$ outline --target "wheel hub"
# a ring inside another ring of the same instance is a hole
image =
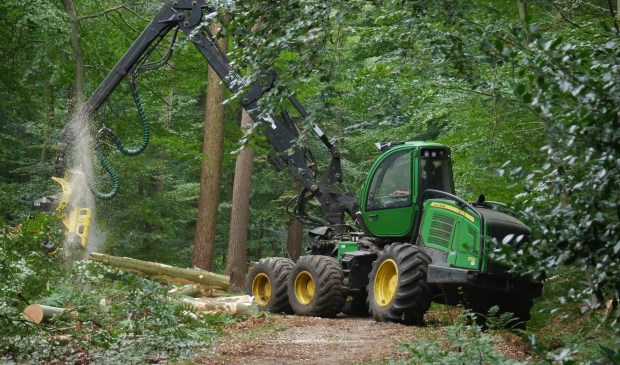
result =
[[[294,286],[296,299],[303,305],[307,305],[313,300],[314,296],[314,283],[313,279],[311,275],[308,271],[304,271],[299,273],[295,279],[295,282]]]
[[[389,305],[395,296],[398,286],[398,270],[395,260],[389,259],[381,263],[381,264],[377,271],[374,282],[374,297],[377,304],[381,307],[385,307]]]
[[[252,283],[252,293],[256,302],[260,306],[266,306],[270,299],[271,295],[271,284],[267,275],[263,273],[258,273],[260,274],[256,275]]]

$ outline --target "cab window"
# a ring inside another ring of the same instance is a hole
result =
[[[411,206],[411,177],[412,173],[411,162],[412,164],[410,150],[405,150],[394,153],[382,161],[376,170],[371,181],[366,203],[366,210],[372,210]]]
[[[438,190],[454,194],[451,179],[451,167],[448,159],[443,159],[423,158],[420,162],[420,168],[421,192],[430,189]]]

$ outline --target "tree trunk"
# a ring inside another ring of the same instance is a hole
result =
[[[529,26],[526,21],[526,18],[528,14],[527,7],[527,0],[517,0],[518,2],[519,18],[523,23],[524,30],[526,35],[526,41],[529,43],[531,40],[530,31]]]
[[[164,120],[164,126],[168,132],[172,129],[173,124],[173,120],[175,97],[175,87],[171,84],[168,94],[166,97],[166,106],[163,118]],[[173,60],[168,60],[167,64],[163,67],[166,72],[171,72],[175,64]]]
[[[69,19],[69,26],[71,43],[74,56],[75,68],[74,73],[73,96],[73,108],[83,101],[85,85],[85,70],[83,52],[80,42],[79,19],[77,14],[76,5],[74,0],[62,0],[63,5]]]
[[[67,310],[64,308],[60,308],[42,305],[36,304],[30,304],[23,310],[23,314],[26,319],[31,322],[38,324],[50,321],[54,316],[63,314]]]
[[[203,287],[199,285],[193,284],[188,284],[184,286],[172,289],[168,293],[170,294],[187,296],[192,297],[201,297],[208,296],[213,290],[206,287]]]
[[[51,125],[53,124],[54,120],[54,100],[53,89],[50,83],[46,81],[44,89],[45,111],[45,123],[43,131],[43,140],[41,149],[40,162],[43,163],[47,162],[49,159],[49,146],[48,141],[49,141]]]
[[[208,270],[212,270],[215,247],[216,222],[220,190],[220,182],[222,171],[222,163],[223,145],[222,141],[224,121],[224,107],[223,103],[226,89],[213,69],[209,66],[208,75],[207,96],[205,104],[206,113],[205,118],[203,152],[203,158],[201,170],[200,190],[192,264],[196,267]],[[213,21],[212,26],[213,35],[223,32],[223,26]],[[218,43],[224,53],[227,49],[227,42],[225,37],[221,37]]]
[[[295,262],[300,257],[303,238],[303,226],[302,222],[292,217],[289,221],[287,233],[287,253],[289,258]]]
[[[213,298],[202,298],[198,299],[192,298],[184,298],[183,302],[188,303],[198,310],[209,311],[234,315],[238,315],[253,316],[258,315],[258,309],[249,296],[245,295],[244,296]]]
[[[99,262],[128,271],[140,273],[152,277],[158,278],[177,283],[198,283],[213,288],[218,288],[227,289],[229,281],[228,276],[213,273],[195,268],[184,269],[158,263],[143,261],[125,257],[118,257],[97,253],[90,253],[90,260]]]
[[[301,250],[303,239],[303,224],[299,219],[291,218],[288,223],[287,231],[287,235],[286,250],[288,257],[295,262],[297,261],[301,254]],[[296,181],[293,181],[292,186],[292,190],[297,190],[300,188],[300,184]]]
[[[239,154],[236,160],[233,188],[233,195],[229,236],[228,251],[228,258],[226,264],[226,274],[230,276],[230,286],[231,290],[244,290],[244,281],[246,269],[246,261],[249,217],[249,208],[253,162],[253,150],[244,147]],[[241,126],[242,130],[247,131],[254,121],[247,112],[243,109],[241,121]]]

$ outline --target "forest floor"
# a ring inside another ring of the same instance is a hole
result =
[[[393,323],[379,323],[370,318],[355,318],[342,315],[335,318],[304,317],[284,315],[271,315],[250,319],[229,328],[225,336],[221,337],[196,363],[213,365],[250,364],[278,365],[283,364],[331,364],[382,364],[389,360],[395,360],[407,357],[407,351],[399,347],[404,343],[413,343],[423,339],[432,339],[440,342],[445,336],[441,325],[428,325],[424,327],[405,326]],[[519,360],[525,360],[531,356],[526,345],[520,337],[506,333],[498,350],[506,355]]]

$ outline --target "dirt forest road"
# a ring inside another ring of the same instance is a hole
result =
[[[423,339],[447,344],[444,327],[450,324],[458,314],[455,309],[442,312],[427,313],[426,320],[428,325],[424,327],[406,326],[393,323],[379,323],[370,318],[357,318],[341,315],[336,318],[303,317],[288,315],[268,315],[250,319],[231,327],[219,341],[205,351],[196,363],[212,365],[335,365],[384,364],[388,361],[412,357],[399,345],[405,343],[414,344]],[[519,361],[531,359],[532,354],[528,346],[520,336],[507,332],[497,334],[498,344],[494,345],[500,353]]]
[[[399,349],[399,344],[406,342],[415,342],[417,337],[428,337],[433,331],[440,332],[436,327],[412,327],[391,323],[378,323],[369,318],[353,318],[349,317],[323,318],[278,315],[276,316],[262,317],[241,323],[235,327],[206,353],[200,363],[209,365],[254,364],[269,365],[296,364],[344,364],[379,363],[388,359],[397,359],[405,353]]]

